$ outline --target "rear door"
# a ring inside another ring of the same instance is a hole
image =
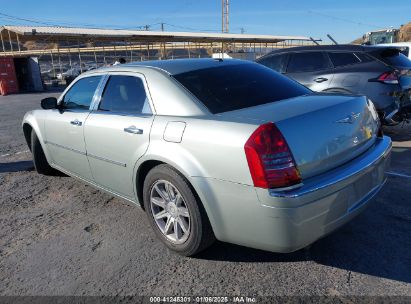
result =
[[[102,76],[90,76],[81,78],[73,84],[59,101],[60,105],[60,109],[51,110],[45,121],[46,146],[52,158],[54,164],[76,175],[91,181],[92,177],[86,154],[86,150],[83,131],[85,122],[90,112],[90,106],[96,95],[97,88],[99,87]]]
[[[366,60],[365,55],[361,56],[352,52],[328,52],[328,55],[334,68],[334,76],[329,89],[336,90],[340,92],[364,94],[364,89],[370,77],[368,77],[369,70],[366,64],[370,60]],[[362,61],[360,57],[364,59]]]
[[[108,77],[101,98],[89,116],[85,125],[85,141],[87,148],[87,155],[95,182],[104,187],[116,193],[131,199],[134,197],[133,177],[134,171],[134,166],[139,158],[143,155],[148,147],[150,130],[154,118],[148,89],[143,75],[136,73],[110,73]]]
[[[329,87],[333,77],[331,66],[328,58],[324,52],[314,51],[307,52],[298,52],[289,54],[289,59],[285,75],[290,77],[314,91],[324,91]]]
[[[286,67],[288,56],[287,54],[276,54],[272,55],[269,55],[262,58],[256,61],[256,62],[274,70],[275,71],[280,73],[284,73]]]

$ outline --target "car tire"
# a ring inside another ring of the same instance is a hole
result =
[[[34,130],[32,130],[31,137],[31,151],[33,156],[33,160],[34,166],[36,170],[39,174],[48,175],[56,175],[57,171],[49,165],[40,142]]]
[[[189,183],[177,170],[166,164],[162,164],[157,166],[150,170],[145,179],[143,189],[144,206],[147,213],[150,224],[158,237],[168,248],[184,256],[192,256],[200,252],[208,247],[216,240],[210,224],[209,220],[202,204]],[[154,218],[164,211],[169,215],[159,219]],[[172,222],[170,226],[168,235],[166,230],[168,221]],[[161,207],[151,201],[161,202],[165,206]],[[183,216],[178,214],[179,210],[183,210]],[[189,234],[184,234],[183,225]],[[170,192],[164,189],[169,186]],[[173,213],[173,205],[177,214]],[[170,199],[174,194],[174,200]],[[185,211],[187,211],[189,216],[187,217]],[[182,236],[179,240],[177,236]],[[163,193],[163,197],[159,194]]]

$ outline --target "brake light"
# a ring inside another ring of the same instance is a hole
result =
[[[259,126],[253,133],[247,141],[244,147],[249,168],[253,181],[255,187],[266,188],[272,188],[287,187],[301,183],[301,178],[296,166],[293,156],[285,139],[278,128],[272,123],[268,123]]]
[[[397,74],[394,72],[385,72],[378,77],[378,81],[388,84],[397,84],[399,83]]]

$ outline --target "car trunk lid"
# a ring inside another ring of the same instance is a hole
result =
[[[375,141],[379,126],[377,115],[372,104],[363,96],[342,96],[331,94],[312,94],[245,109],[219,114],[224,119],[234,118],[259,123],[274,122],[285,138],[291,150],[302,178],[307,178],[335,168],[351,160],[367,150]]]

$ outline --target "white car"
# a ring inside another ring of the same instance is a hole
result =
[[[79,68],[71,68],[65,72],[57,74],[57,79],[62,80],[66,78],[71,76],[75,77],[79,76],[81,72]]]

